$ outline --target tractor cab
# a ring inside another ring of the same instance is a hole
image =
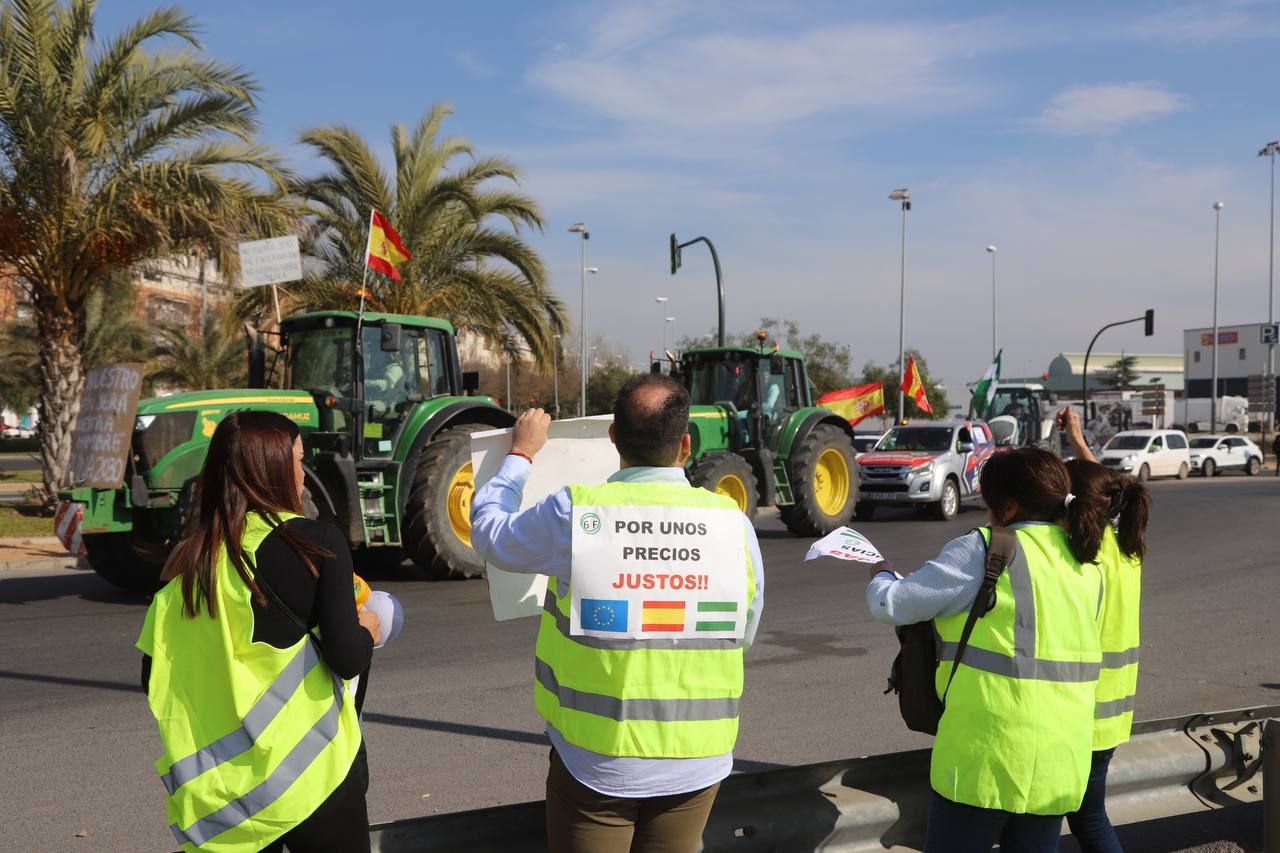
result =
[[[797,352],[788,352],[726,347],[691,350],[683,355],[679,374],[689,392],[692,406],[714,406],[729,413],[728,443],[733,451],[763,448],[775,449],[791,413],[811,404],[802,355]]]
[[[367,313],[359,328],[360,340],[356,347],[357,316],[345,311],[292,317],[284,323],[282,333],[288,350],[284,387],[311,393],[319,410],[317,442],[327,449],[351,452],[359,459],[390,459],[407,417],[416,405],[430,398],[455,393],[457,367],[451,358],[450,328],[442,321]]]
[[[1042,447],[1056,453],[1060,450],[1060,441],[1055,423],[1057,396],[1039,384],[1000,384],[982,416],[990,425],[998,446],[1005,447]]]

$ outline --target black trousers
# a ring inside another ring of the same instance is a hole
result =
[[[362,742],[350,771],[344,780],[333,792],[306,820],[264,849],[262,853],[283,853],[286,849],[291,853],[368,853],[370,849],[369,824],[366,799],[369,780],[366,748]]]

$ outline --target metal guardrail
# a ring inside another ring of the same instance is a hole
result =
[[[703,837],[703,853],[765,853],[769,851],[823,851],[827,853],[858,853],[889,850],[919,850],[923,843],[927,810],[929,750],[925,749],[731,776],[723,782]],[[1263,801],[1263,764],[1280,774],[1280,705],[1136,723],[1132,740],[1118,749],[1108,775],[1108,810],[1115,825],[1142,823]],[[371,832],[373,853],[466,853],[498,850],[508,853],[546,853],[544,803],[534,802],[392,822],[375,826]],[[1267,849],[1280,851],[1280,794],[1279,790],[1265,806]],[[1263,757],[1263,742],[1274,747]]]

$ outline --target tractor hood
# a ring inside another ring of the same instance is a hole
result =
[[[294,421],[305,431],[314,429],[318,419],[318,412],[312,396],[306,392],[268,389],[222,389],[213,391],[188,392],[141,400],[137,407],[138,427],[144,430],[148,427],[147,417],[192,412],[196,414],[195,435],[210,438],[218,422],[228,413],[235,410],[254,409],[275,411]]]

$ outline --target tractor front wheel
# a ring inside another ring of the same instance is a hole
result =
[[[857,503],[857,489],[855,453],[848,435],[836,426],[820,423],[801,442],[793,447],[789,466],[794,504],[780,508],[781,518],[793,534],[801,536],[823,536],[848,522]]]
[[[154,592],[161,586],[160,577],[164,562],[146,558],[136,549],[128,532],[87,534],[82,539],[88,561],[96,573],[111,584],[128,591],[149,594]]]
[[[734,453],[717,453],[700,459],[689,471],[688,478],[692,485],[732,499],[743,513],[753,519],[756,514],[759,495],[757,479],[752,468],[746,460]]]
[[[441,579],[463,579],[483,576],[486,567],[471,546],[470,508],[474,487],[470,442],[470,433],[492,428],[481,424],[468,424],[440,431],[421,450],[408,502],[405,508],[402,536],[403,547],[416,566],[430,576]]]

